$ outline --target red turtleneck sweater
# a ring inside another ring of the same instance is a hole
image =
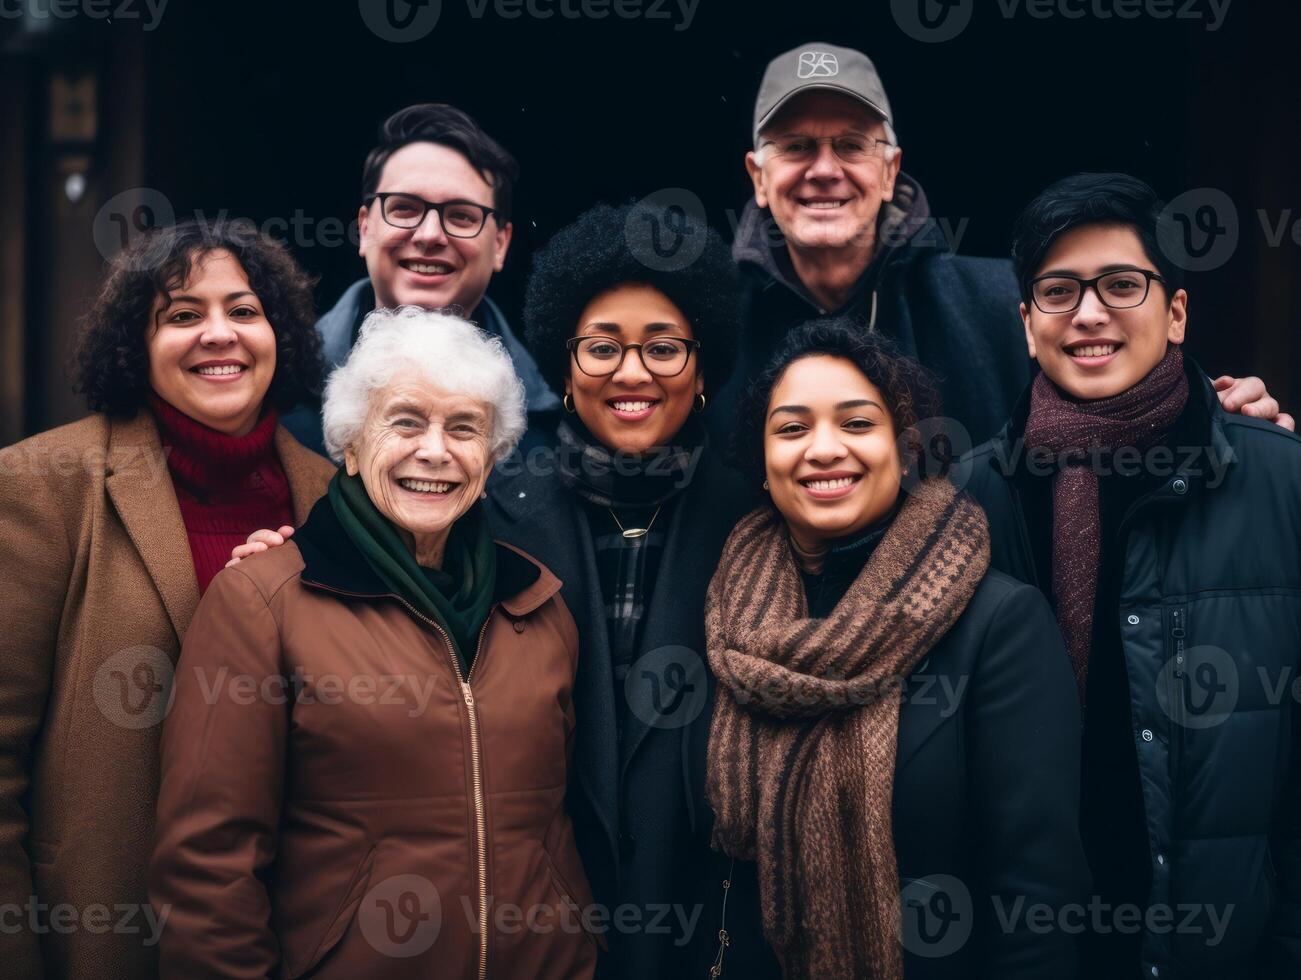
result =
[[[186,530],[201,595],[228,560],[233,547],[243,543],[253,530],[294,524],[289,483],[275,451],[274,440],[279,414],[270,406],[251,432],[241,437],[227,435],[200,424],[151,392],[150,405],[156,420]]]

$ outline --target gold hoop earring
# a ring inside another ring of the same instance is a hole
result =
[[[566,393],[562,399],[562,404],[567,412],[571,414],[575,413],[575,409],[571,393]]]
[[[703,412],[706,405],[706,396],[702,393],[698,393],[696,397],[698,399],[698,403],[694,405],[694,411],[697,413]]]

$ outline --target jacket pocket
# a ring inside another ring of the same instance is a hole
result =
[[[585,907],[578,898],[579,893],[572,889],[563,875],[553,861],[549,853],[544,846],[541,850],[551,881],[553,889],[562,902],[569,904],[579,910],[583,933],[590,942],[599,947],[604,947],[604,937],[599,938],[590,931],[583,919],[582,913]]]
[[[346,932],[355,915],[367,888],[375,860],[376,846],[372,845],[357,867],[346,889],[336,912],[323,933],[315,949],[303,963],[290,963],[286,956],[286,973],[289,978],[299,978],[311,971],[338,943]]]

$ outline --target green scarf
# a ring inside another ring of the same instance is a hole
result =
[[[451,638],[463,670],[467,674],[477,646],[478,634],[491,609],[496,577],[496,552],[478,502],[453,524],[447,541],[442,570],[421,567],[393,524],[374,506],[360,476],[350,476],[341,467],[329,485],[328,496],[335,514],[372,569],[392,591],[421,614],[439,624]]]

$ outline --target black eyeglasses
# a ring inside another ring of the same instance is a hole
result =
[[[1030,284],[1031,296],[1035,306],[1042,312],[1052,314],[1074,312],[1081,305],[1084,293],[1092,287],[1102,303],[1110,309],[1127,309],[1141,306],[1146,300],[1153,280],[1165,284],[1166,280],[1156,273],[1141,269],[1126,269],[1111,272],[1089,279],[1063,275],[1047,275],[1032,280]]]
[[[385,221],[393,226],[406,229],[416,228],[422,223],[430,210],[437,212],[441,226],[448,236],[466,239],[477,237],[482,230],[488,217],[497,213],[494,209],[471,202],[458,200],[435,203],[410,194],[391,192],[384,192],[373,195],[380,203],[381,213]]]
[[[582,373],[595,377],[610,376],[618,370],[628,351],[636,349],[647,371],[656,376],[671,377],[680,374],[686,366],[693,351],[699,351],[701,345],[698,341],[669,337],[654,338],[642,344],[624,344],[611,338],[602,336],[570,338],[565,344]]]

